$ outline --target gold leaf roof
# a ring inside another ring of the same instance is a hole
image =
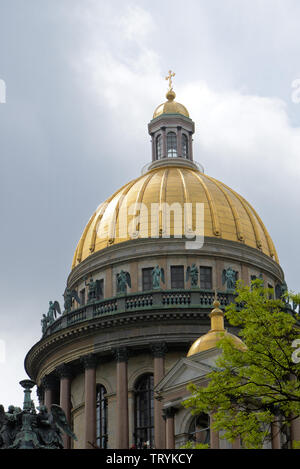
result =
[[[224,184],[196,169],[174,164],[159,166],[125,185],[99,206],[89,221],[78,244],[74,257],[72,267],[73,268],[93,253],[113,245],[132,239],[132,235],[124,232],[124,221],[131,222],[137,215],[141,203],[148,209],[140,212],[138,222],[137,238],[149,238],[151,234],[151,224],[148,217],[151,212],[151,204],[158,204],[160,208],[164,203],[171,205],[177,202],[183,208],[183,204],[188,203],[194,204],[199,203],[204,203],[204,236],[228,240],[243,243],[259,250],[279,263],[273,242],[259,216],[247,201],[237,193]],[[175,222],[171,218],[170,235],[177,234],[181,231],[184,235],[184,226]],[[195,229],[196,217],[193,210],[192,229]],[[159,218],[159,230],[162,230],[162,222]],[[130,206],[130,214],[127,213]]]

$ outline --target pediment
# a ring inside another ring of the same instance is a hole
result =
[[[173,366],[165,376],[157,385],[154,391],[159,392],[166,391],[180,386],[181,385],[186,385],[190,382],[205,378],[206,375],[212,371],[211,367],[203,363],[200,363],[190,358],[182,358]]]

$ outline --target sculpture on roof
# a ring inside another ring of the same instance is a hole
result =
[[[191,268],[190,266],[187,267],[186,276],[186,281],[190,280],[189,279],[190,277],[191,281],[191,287],[194,288],[198,286],[199,270],[196,265],[197,264],[192,264]]]
[[[230,266],[228,269],[224,269],[222,275],[222,281],[223,285],[226,284],[227,291],[228,290],[233,290],[235,289],[235,285],[238,278],[238,272],[233,270]]]
[[[126,272],[122,270],[118,273],[116,277],[117,281],[117,292],[120,293],[126,293],[127,291],[127,287],[128,285],[130,289],[131,287],[131,278],[129,272]]]
[[[164,284],[165,282],[165,280],[164,269],[159,267],[159,265],[157,265],[153,268],[152,273],[152,283],[153,289],[158,289],[160,288],[160,284],[161,280]]]
[[[74,298],[78,303],[79,304],[81,304],[81,302],[78,295],[76,290],[71,290],[67,286],[63,295],[64,299],[64,308],[66,313],[70,312],[72,307],[72,302]]]
[[[85,279],[85,286],[89,287],[88,288],[88,298],[87,302],[88,304],[93,302],[100,298],[102,296],[101,281],[99,280],[94,281],[93,278],[90,278],[89,282],[86,281],[86,277]]]
[[[42,332],[43,336],[45,334],[47,327],[53,323],[57,317],[57,315],[61,315],[61,311],[60,306],[58,301],[49,301],[49,308],[47,314],[43,314],[43,316],[41,320]]]

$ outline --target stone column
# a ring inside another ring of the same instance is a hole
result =
[[[232,445],[232,449],[241,449],[241,442],[240,438],[236,438],[233,442]]]
[[[128,352],[125,347],[115,350],[115,356],[117,363],[116,369],[117,375],[117,388],[116,392],[117,410],[117,418],[116,445],[117,449],[129,449],[129,432],[128,409],[128,373],[127,369],[128,361]]]
[[[162,403],[159,399],[154,399],[154,437],[155,449],[166,449],[166,427],[162,413],[163,411],[162,407]],[[154,359],[154,388],[158,383],[164,377],[165,371],[165,363],[166,343],[157,343],[153,344],[151,348]]]
[[[167,146],[166,131],[166,127],[163,127],[161,128],[162,132],[162,158],[166,158],[167,156]]]
[[[281,449],[281,442],[280,429],[280,425],[275,422],[273,422],[271,426],[271,435],[272,449]]]
[[[172,407],[169,408],[165,409],[164,410],[164,417],[166,421],[166,449],[175,449],[175,418],[176,409]]]
[[[191,132],[189,132],[189,159],[193,161],[193,133]]]
[[[60,379],[60,406],[64,411],[66,415],[67,420],[71,428],[71,384],[72,374],[70,366],[65,364],[61,364],[56,370],[57,373]],[[71,439],[64,432],[63,435],[64,449],[70,449],[71,445]]]
[[[293,443],[293,441],[300,441],[300,418],[297,418],[291,421],[291,443]]]
[[[212,414],[211,416],[210,414],[210,448],[213,449],[219,449],[220,444],[219,437],[219,432],[217,431],[212,430],[213,418]]]
[[[156,138],[157,138],[154,133],[149,134],[151,135],[152,151],[152,161],[155,162],[153,161],[157,160],[156,147]]]
[[[182,157],[183,156],[182,147],[182,127],[178,126],[177,129],[177,155],[178,157]]]
[[[56,380],[53,376],[48,375],[43,378],[42,385],[44,389],[44,404],[47,408],[50,413],[50,411],[51,405],[54,404],[55,396],[54,396],[57,385],[57,381]]]
[[[97,363],[95,354],[90,354],[82,357],[82,361],[84,366],[85,372],[85,441],[85,449],[93,449],[93,445],[96,445],[96,365]]]

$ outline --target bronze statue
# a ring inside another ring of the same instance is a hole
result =
[[[117,280],[117,292],[120,293],[126,293],[127,291],[127,284],[131,289],[131,278],[129,273],[122,270],[121,271],[121,272],[117,274],[116,278]]]
[[[61,315],[61,310],[58,301],[53,301],[55,302],[49,301],[49,308],[47,316],[49,326],[50,325],[54,322],[55,318],[56,320],[57,315]]]
[[[230,266],[228,269],[224,269],[222,275],[222,281],[223,285],[226,284],[227,290],[234,290],[235,286],[238,276],[238,272],[233,270]]]
[[[160,287],[160,282],[165,283],[164,269],[159,267],[159,265],[157,265],[153,268],[152,273],[152,283],[153,289],[159,289]]]
[[[64,308],[66,313],[70,312],[72,307],[72,302],[74,298],[80,305],[81,303],[81,302],[75,289],[71,290],[70,290],[67,286],[63,295],[64,299]]]
[[[58,301],[49,301],[49,307],[47,315],[43,314],[41,321],[42,330],[42,334],[44,335],[49,325],[53,324],[53,323],[57,317],[57,315],[61,315],[61,310]]]
[[[196,265],[197,264],[192,264],[191,268],[190,266],[187,267],[186,276],[186,283],[191,277],[191,287],[194,288],[198,286],[199,270]]]
[[[86,277],[85,280],[85,284],[88,288],[88,303],[92,303],[94,301],[98,300],[102,295],[101,285],[101,281],[99,280],[94,281],[92,277],[89,281],[90,282],[86,282]]]

